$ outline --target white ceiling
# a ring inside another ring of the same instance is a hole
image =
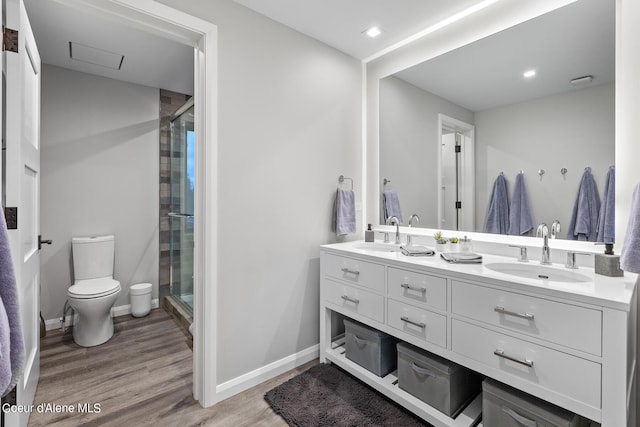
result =
[[[615,76],[615,0],[581,0],[561,8],[398,73],[395,75],[414,85],[473,111],[479,111],[587,87],[570,85],[572,79],[588,75],[593,75],[592,86],[612,82]],[[535,68],[537,76],[529,80],[522,77],[522,72]]]
[[[567,82],[572,78],[588,74],[594,75],[594,85],[613,80],[614,48],[615,0],[581,0],[563,8],[437,58],[398,74],[403,79],[475,111],[573,88]],[[115,23],[103,17],[69,6],[58,0],[25,0],[43,62],[79,71],[188,94],[193,94],[193,48]],[[475,0],[233,0],[243,5],[357,58],[366,58],[416,33],[480,2]],[[69,41],[105,51],[124,55],[121,69],[117,70],[69,59]],[[385,32],[375,40],[367,37],[361,32],[372,25],[379,25]],[[527,68],[537,68],[538,78],[524,82],[520,74]]]
[[[238,3],[283,24],[323,42],[358,59],[364,59],[480,2],[479,0],[327,0],[233,0]],[[361,33],[373,25],[380,27],[384,31],[379,37],[372,39]]]
[[[123,25],[89,12],[71,7],[54,0],[25,0],[25,4],[43,63],[101,76],[152,87],[165,89],[189,95],[193,95],[193,48]],[[124,56],[120,70],[71,59],[70,55],[69,42],[71,42]]]

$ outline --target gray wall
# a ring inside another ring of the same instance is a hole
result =
[[[438,134],[438,114],[443,114],[471,124],[474,116],[472,112],[395,77],[388,77],[380,80],[380,179],[387,178],[392,181],[386,188],[396,190],[399,198],[405,226],[411,214],[416,213],[420,216],[420,226],[438,228],[437,221],[437,160],[438,152],[441,148],[437,142]]]
[[[335,236],[330,232],[331,210],[339,175],[353,177],[357,198],[361,201],[361,67],[359,61],[249,10],[232,1],[162,0],[166,4],[215,23],[218,27],[219,99],[218,217],[219,221],[219,302],[212,310],[218,310],[218,379],[221,383],[317,344],[319,340],[319,245],[335,241]],[[361,212],[357,212],[358,232],[362,235]]]
[[[586,166],[590,166],[601,197],[608,167],[614,164],[614,109],[614,84],[610,83],[517,104],[476,113],[476,229],[481,230],[484,223],[487,205],[494,180],[500,171],[504,171],[510,198],[517,171],[522,169],[525,173],[525,180],[534,225],[544,222],[550,225],[555,219],[559,219],[564,228],[561,234],[565,236],[580,180]],[[542,181],[537,173],[538,169],[545,169]],[[568,171],[564,178],[559,171],[566,167]]]
[[[154,298],[157,297],[158,271],[158,209],[159,199],[158,144],[159,90],[72,71],[43,64],[42,76],[41,145],[41,234],[55,243],[51,246],[43,248],[41,262],[42,290],[42,312],[45,320],[61,316],[68,286],[72,283],[71,238],[76,236],[116,234],[115,260],[115,278],[120,281],[123,288],[115,305],[128,304],[128,285],[141,282],[151,282],[154,286]]]

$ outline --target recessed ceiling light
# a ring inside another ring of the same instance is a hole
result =
[[[526,78],[531,78],[535,76],[536,75],[536,71],[534,70],[527,70],[529,71],[525,71],[522,75]]]
[[[379,27],[375,26],[373,26],[362,32],[365,34],[369,37],[371,38],[375,38],[379,36],[382,32],[382,31]]]

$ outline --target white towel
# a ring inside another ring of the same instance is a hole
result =
[[[635,273],[640,273],[640,184],[637,184],[633,193],[628,225],[621,253],[620,265],[623,270]]]

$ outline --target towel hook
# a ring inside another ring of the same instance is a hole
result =
[[[588,167],[585,167],[585,171],[591,173],[592,170],[590,166],[586,166]]]
[[[545,174],[545,170],[543,169],[539,169],[538,172],[539,177],[540,175],[540,179],[542,182],[542,176]]]
[[[563,167],[560,171],[564,179],[566,180],[566,173],[568,172],[567,168]]]
[[[390,180],[389,180],[386,178],[384,178],[383,181],[383,185],[385,185],[385,186],[392,181]]]
[[[499,174],[499,175],[504,177],[504,173],[502,170]]]
[[[351,182],[351,189],[353,192],[353,179],[348,177],[343,176],[345,175],[340,175],[338,179],[341,184],[342,182],[343,184],[344,180],[350,180]]]

